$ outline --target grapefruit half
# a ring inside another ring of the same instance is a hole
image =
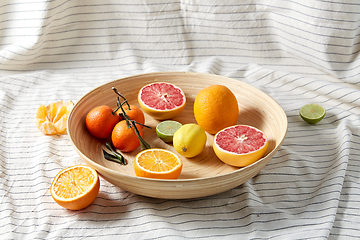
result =
[[[161,120],[169,119],[173,118],[182,112],[185,106],[186,102],[186,98],[184,93],[181,88],[178,87],[173,84],[164,82],[156,82],[144,86],[140,90],[138,94],[138,101],[140,106],[144,112],[156,119]]]
[[[220,160],[229,165],[239,167],[244,167],[249,165],[255,162],[265,155],[268,145],[268,140],[266,136],[263,132],[256,128],[251,126],[245,125],[236,125],[224,129],[218,132],[215,136],[213,142],[213,148],[215,153]]]

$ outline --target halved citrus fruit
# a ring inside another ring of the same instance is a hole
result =
[[[215,136],[213,142],[213,148],[215,153],[221,161],[229,165],[239,167],[244,167],[253,163],[260,159],[265,154],[268,147],[268,142],[267,138],[263,132],[256,128],[251,126],[243,125],[236,125],[224,129],[218,132]]]
[[[181,173],[183,164],[181,160],[177,155],[170,151],[165,149],[159,149],[153,148],[155,149],[149,149],[142,151],[135,156],[134,163],[134,168],[136,176],[149,178],[166,179],[177,179]]]
[[[299,113],[302,119],[308,123],[311,124],[315,124],[321,121],[324,117],[326,113],[325,109],[321,106],[317,104],[306,104],[300,108]]]
[[[186,98],[184,93],[182,89],[170,83],[160,82],[156,82],[147,85],[141,88],[138,94],[138,101],[140,106],[144,112],[156,119],[161,120],[170,119],[176,116],[181,113],[185,106],[186,102]]]
[[[157,136],[165,142],[171,142],[173,141],[173,137],[175,133],[182,125],[182,124],[176,121],[171,120],[167,120],[159,123],[156,127],[156,132]]]
[[[47,135],[64,134],[67,128],[67,121],[69,114],[75,104],[71,101],[64,101],[62,100],[57,102],[46,105],[48,106],[42,105],[38,108],[36,115],[36,124],[38,129],[43,133]]]
[[[77,165],[75,166],[69,167],[60,171],[53,180],[51,185],[50,190],[51,195],[56,202],[61,206],[68,209],[73,210],[77,210],[82,209],[90,205],[95,199],[98,194],[100,186],[99,178],[96,170],[89,166],[83,165]]]

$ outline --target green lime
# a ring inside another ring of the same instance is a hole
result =
[[[171,120],[167,120],[159,123],[156,127],[156,132],[157,136],[163,140],[165,142],[172,142],[173,140],[174,133],[182,126],[182,124],[176,121]]]
[[[326,113],[325,109],[321,106],[317,104],[309,104],[302,106],[299,111],[299,113],[302,119],[308,123],[310,124],[314,124],[317,123],[323,119]]]

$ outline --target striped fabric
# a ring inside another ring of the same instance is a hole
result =
[[[0,239],[262,239],[358,239],[360,235],[360,42],[360,2],[356,0],[250,0],[238,1],[204,0],[192,1],[96,0],[1,0],[0,5],[0,234]],[[127,192],[101,179],[100,193],[92,205],[80,211],[68,211],[58,206],[51,197],[49,187],[53,178],[61,169],[83,162],[70,144],[68,136],[44,136],[35,126],[35,112],[40,105],[63,99],[76,101],[93,88],[110,81],[131,75],[160,71],[186,71],[210,73],[229,77],[251,84],[273,97],[283,108],[288,118],[288,133],[282,146],[271,161],[257,176],[240,186],[221,194],[197,199],[179,200],[152,199]],[[318,103],[325,107],[327,114],[321,122],[315,125],[306,124],[298,115],[299,108],[306,103]]]

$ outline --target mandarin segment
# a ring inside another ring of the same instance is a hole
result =
[[[41,104],[36,113],[36,125],[39,130],[44,134],[48,135],[61,134],[65,134],[67,127],[67,120],[70,113],[74,105],[72,101],[57,101],[59,102],[52,103],[46,106]]]

